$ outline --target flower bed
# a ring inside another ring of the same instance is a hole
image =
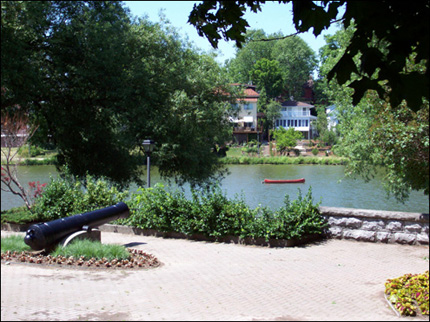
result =
[[[24,251],[20,252],[12,251],[6,251],[5,253],[1,253],[1,260],[7,263],[14,262],[46,265],[68,267],[105,268],[116,269],[114,268],[129,269],[146,269],[159,267],[161,264],[157,258],[140,250],[129,249],[130,254],[130,258],[121,260],[115,259],[109,261],[105,258],[98,259],[94,258],[86,259],[82,256],[80,258],[60,256],[62,255],[52,256],[48,254],[44,254],[43,252],[35,254],[34,252]]]
[[[406,274],[400,277],[393,279],[388,279],[385,284],[386,288],[385,293],[388,301],[393,304],[394,309],[398,311],[402,315],[414,316],[418,313],[425,315],[429,315],[429,271],[427,271],[422,274]]]

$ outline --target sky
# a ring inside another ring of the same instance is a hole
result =
[[[207,39],[199,36],[195,27],[188,23],[188,17],[194,5],[200,1],[124,1],[125,6],[129,8],[132,15],[140,17],[147,16],[151,22],[160,22],[159,13],[162,8],[165,16],[183,37],[188,36],[189,40],[193,42],[195,46],[205,51],[211,51],[212,47]],[[292,8],[291,4],[280,4],[277,2],[268,2],[261,5],[262,11],[255,13],[248,10],[244,16],[250,26],[251,29],[263,29],[267,35],[280,31],[285,35],[289,35],[295,33],[296,31],[293,25],[292,12]],[[331,26],[328,30],[324,30],[321,35],[316,38],[310,31],[299,35],[315,52],[318,56],[319,48],[326,44],[323,35],[333,34],[339,29],[335,26]],[[219,42],[217,53],[218,53],[217,62],[224,63],[227,59],[235,58],[236,49],[233,41],[227,42],[223,40]]]

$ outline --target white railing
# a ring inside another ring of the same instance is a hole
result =
[[[284,117],[298,117],[309,116],[311,115],[309,111],[295,112],[287,112],[283,111],[285,112],[281,112]]]

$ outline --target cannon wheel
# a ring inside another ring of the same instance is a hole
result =
[[[62,240],[61,240],[59,244],[63,247],[65,247],[74,240],[85,239],[91,240],[93,241],[97,241],[101,242],[101,233],[99,229],[94,229],[94,228],[90,230],[80,230],[72,234],[67,236]]]

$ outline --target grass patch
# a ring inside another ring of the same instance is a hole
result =
[[[227,152],[227,157],[239,157],[243,156],[242,149],[244,147],[230,147],[228,151]]]
[[[18,165],[24,165],[28,166],[35,165],[55,165],[57,161],[57,159],[56,155],[52,155],[54,156],[51,156],[43,158],[30,158],[24,159],[18,163],[20,164]]]
[[[31,251],[31,248],[27,245],[25,244],[24,239],[22,235],[10,235],[12,236],[2,237],[1,240],[1,252],[4,253],[8,251],[14,252],[13,251],[19,252],[26,251]]]
[[[50,254],[53,256],[58,256],[60,255],[66,257],[82,258],[86,260],[93,258],[98,259],[106,258],[109,261],[116,259],[121,260],[130,258],[130,253],[125,247],[121,245],[107,244],[103,244],[97,241],[92,241],[84,239],[82,240],[75,240],[65,247],[59,246]]]

